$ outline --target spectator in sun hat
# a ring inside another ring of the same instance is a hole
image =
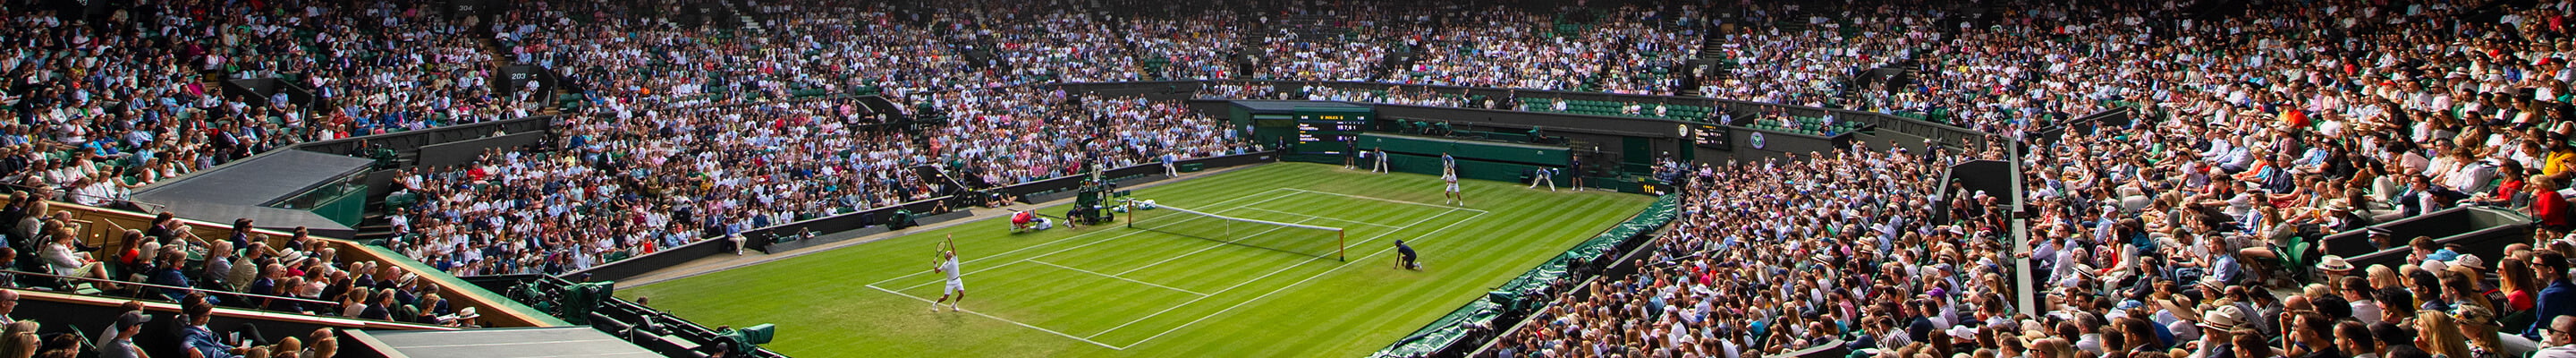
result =
[[[2248,328],[2246,314],[2242,309],[2232,305],[2223,305],[2200,315],[2200,320],[2192,321],[2176,322],[2176,325],[2189,325],[2191,329],[2198,332],[2199,347],[2192,357],[2201,358],[2214,358],[2223,357],[2229,350],[2234,338],[2233,332],[2241,328]]]
[[[2349,275],[2354,268],[2344,257],[2337,255],[2323,255],[2316,267],[2320,271],[2324,273],[2329,277],[2341,277]]]
[[[2451,266],[2464,267],[2484,272],[2487,268],[2484,260],[2473,254],[2458,254],[2448,261]]]

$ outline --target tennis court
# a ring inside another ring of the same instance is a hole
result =
[[[1472,207],[1440,206],[1435,177],[1405,174],[1369,174],[1322,165],[1272,164],[1135,192],[1135,199],[1152,199],[1169,207],[1123,215],[1119,224],[1012,234],[1004,220],[989,220],[743,268],[622,290],[621,296],[650,296],[657,306],[707,324],[778,323],[781,332],[771,348],[796,356],[1316,356],[1348,356],[1374,350],[1567,246],[1637,211],[1649,198],[1626,194],[1531,191],[1503,183],[1469,183]],[[968,295],[961,312],[931,311],[928,302],[942,295],[941,274],[930,272],[935,244],[952,232],[957,238]],[[1404,240],[1424,252],[1425,271],[1393,270],[1393,240]],[[1555,216],[1505,215],[1506,211],[1535,212],[1548,207]],[[1132,217],[1143,229],[1124,225]]]

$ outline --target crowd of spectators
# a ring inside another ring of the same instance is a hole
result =
[[[1589,38],[1559,33],[1551,14],[1525,11],[1492,5],[1449,15],[1462,18],[1446,20],[1448,26],[1429,30],[1423,41],[1422,58],[1411,64],[1406,74],[1393,75],[1393,82],[1458,86],[1523,88],[1545,90],[1577,90],[1598,77],[1615,45],[1593,41]]]
[[[1167,156],[1191,158],[1239,154],[1254,150],[1248,142],[1249,134],[1173,101],[1152,101],[1131,97],[1104,97],[1058,91],[1041,91],[1033,87],[1009,87],[942,93],[931,97],[952,121],[929,140],[926,156],[968,173],[981,185],[1003,185],[1069,175],[1091,169],[1080,167],[1086,155],[1097,155],[1098,163],[1112,168],[1160,162]]]
[[[1610,11],[1587,29],[1581,41],[1603,43],[1609,53],[1602,60],[1608,68],[1602,74],[1597,91],[1613,93],[1651,95],[1672,95],[1674,90],[1682,85],[1681,73],[1684,60],[1697,56],[1702,43],[1704,27],[1698,7],[1685,4],[1674,7],[1678,12],[1666,13],[1631,5]]]
[[[881,122],[858,99],[840,98],[640,111],[612,118],[568,117],[557,122],[559,140],[529,148],[495,149],[463,167],[418,169],[398,178],[395,196],[419,199],[391,215],[396,237],[387,246],[457,275],[566,272],[707,238],[735,234],[755,228],[920,199],[937,192],[938,181],[923,180],[905,168],[915,164],[911,138]]]
[[[2074,10],[2034,4],[1931,42],[1935,48],[1915,55],[1925,82],[1871,100],[1896,110],[1950,109],[1963,123],[1996,133],[2014,149],[1916,159],[1866,148],[1778,163],[1720,166],[1691,178],[1680,228],[1656,241],[1641,274],[1563,286],[1554,303],[1490,352],[1498,356],[1756,356],[1834,344],[1876,357],[2576,357],[2576,286],[2568,275],[2575,216],[2564,195],[2576,163],[2576,106],[2570,106],[2566,14],[2576,6],[2564,0],[2495,7],[2476,1],[2390,4],[2359,1],[2249,4],[2242,12],[2193,20],[2166,4],[2116,2]],[[2406,253],[2398,262],[2357,266],[2340,257],[2285,251],[2374,224],[2465,206],[2521,211],[2535,220],[2535,233],[2495,254],[2372,230],[2373,247]],[[1965,158],[2020,159],[2029,249],[2015,250],[1997,194],[1938,188],[1905,173]],[[2135,124],[2059,132],[2040,132],[2076,115],[2116,108],[2134,109]],[[2016,284],[2029,284],[2038,307],[2013,304]],[[2016,282],[2011,266],[2033,266],[2032,282]]]
[[[1116,23],[1129,20],[1073,4],[996,1],[961,1],[939,7],[939,16],[956,27],[948,36],[949,41],[992,53],[988,69],[1005,83],[1088,82],[1126,82],[1148,79],[1130,48],[1131,34],[1120,30],[1129,29]]]
[[[337,356],[340,344],[333,328],[321,328],[302,335],[290,335],[269,339],[254,329],[227,329],[222,331],[210,326],[215,306],[198,297],[181,305],[180,313],[155,315],[144,309],[146,304],[140,301],[128,301],[118,307],[115,315],[71,322],[41,322],[10,317],[18,308],[23,295],[14,290],[0,289],[0,358],[144,357],[147,347],[173,346],[188,357],[226,358],[327,358]],[[170,342],[137,343],[142,338],[166,339]],[[101,328],[97,331],[74,331],[85,325]],[[145,336],[146,330],[168,333]]]
[[[1401,69],[1386,67],[1423,45],[1423,36],[1436,16],[1457,10],[1455,4],[1410,4],[1370,1],[1322,2],[1280,8],[1278,13],[1261,15],[1256,24],[1258,53],[1247,57],[1251,72],[1236,79],[1342,81],[1371,81]]]
[[[54,11],[17,5],[1,11],[9,25],[0,38],[11,44],[0,64],[11,84],[0,90],[0,100],[12,121],[0,127],[8,183],[85,204],[104,205],[124,200],[124,190],[294,143],[524,116],[530,112],[489,94],[482,69],[491,56],[451,22],[415,7],[383,2],[366,8],[276,1],[269,10],[198,1],[137,3],[119,7],[101,23],[61,16]],[[256,99],[226,92],[222,80],[272,78],[311,92],[311,97],[284,92]]]
[[[1098,155],[1101,164],[1116,167],[1157,162],[1167,155],[1185,159],[1250,151],[1235,130],[1175,103],[1035,91],[1029,86],[934,93],[923,97],[948,123],[917,136],[888,123],[867,121],[873,111],[855,97],[642,111],[639,115],[609,119],[568,118],[558,124],[559,141],[534,148],[492,151],[468,166],[418,171],[398,178],[398,196],[419,199],[393,216],[396,237],[386,246],[457,275],[561,273],[710,238],[735,236],[756,228],[928,199],[959,185],[975,189],[1077,174],[1087,156]],[[936,167],[930,175],[915,167]]]
[[[2018,144],[1956,153],[1862,148],[1771,162],[1665,166],[1683,182],[1686,211],[1674,233],[1658,239],[1642,274],[1561,288],[1555,303],[1498,346],[1499,356],[1729,356],[1781,353],[1837,340],[1872,356],[2071,357],[2110,356],[2487,357],[2563,348],[2576,341],[2576,289],[2565,276],[2576,217],[2564,200],[2576,153],[2571,145],[2569,0],[2497,8],[2476,0],[2403,3],[2324,0],[2246,5],[2244,12],[2198,17],[2176,11],[2193,3],[2112,2],[2079,8],[2022,2],[1976,17],[1918,5],[1859,6],[1784,29],[1785,5],[1713,36],[1731,71],[1698,76],[1709,97],[1930,113]],[[1068,4],[955,2],[916,12],[801,0],[752,5],[758,29],[681,25],[673,1],[629,4],[534,1],[496,19],[454,18],[407,6],[271,2],[265,8],[181,0],[138,5],[99,25],[12,5],[3,15],[0,101],[14,120],[0,125],[0,179],[81,204],[109,204],[130,188],[296,142],[524,116],[562,89],[527,87],[503,97],[488,84],[494,58],[546,67],[581,89],[591,107],[560,117],[554,139],[534,147],[494,151],[465,166],[416,169],[398,181],[415,203],[390,216],[398,234],[386,246],[458,275],[562,272],[764,226],[927,198],[957,186],[988,187],[1074,174],[1088,155],[1119,166],[1255,150],[1238,130],[1170,102],[1055,92],[1017,84],[1243,77],[1665,94],[1681,84],[1677,63],[1700,52],[1700,9],[1605,9],[1588,19],[1507,7],[1401,11],[1334,36],[1287,24],[1288,15],[1207,10],[1160,18]],[[39,223],[10,245],[54,273],[225,287],[224,291],[309,299],[338,305],[180,293],[166,299],[395,320],[454,315],[388,265],[331,262],[317,251],[136,232],[133,249],[94,261],[50,234],[41,208],[16,214]],[[2401,266],[2289,268],[2287,244],[2462,205],[2529,212],[2541,225],[2531,243],[2484,258],[2420,240],[2381,239],[2381,247],[2416,251]],[[1959,159],[2020,159],[2031,250],[2015,251],[2003,196],[1920,181]],[[1220,84],[1200,95],[1480,107],[1480,102],[1397,86],[1381,92]],[[315,91],[317,101],[226,96],[211,80],[284,77]],[[2117,108],[2133,109],[2138,124],[2038,136],[2072,117]],[[1856,71],[1912,60],[1913,84],[1842,88]],[[2038,266],[2044,307],[2015,307],[2011,266]],[[918,135],[881,126],[896,113],[948,119]],[[807,93],[846,93],[864,87],[884,89],[898,109]],[[173,269],[222,264],[224,274]],[[1832,102],[1852,89],[1859,103]]]
[[[1738,24],[1736,31],[1716,33],[1715,58],[1726,66],[1724,70],[1701,76],[1701,92],[1704,96],[1748,101],[1821,107],[1842,104],[1833,102],[1845,83],[1860,71],[1882,67],[1906,58],[1915,47],[1938,40],[1943,34],[1928,28],[1941,14],[1937,11],[1918,14],[1901,13],[1889,7],[1872,11],[1856,12],[1792,30],[1764,23]]]
[[[0,67],[12,81],[0,94],[15,121],[0,126],[0,181],[82,204],[117,205],[129,189],[303,141],[336,139],[550,113],[559,93],[582,94],[584,103],[629,112],[658,108],[755,104],[877,88],[911,103],[916,95],[1031,83],[1234,78],[1389,81],[1572,90],[1588,88],[1629,93],[1669,93],[1674,79],[1666,69],[1695,51],[1696,26],[1694,6],[1676,13],[1633,7],[1604,10],[1579,23],[1561,21],[1538,11],[1357,1],[1269,14],[1229,8],[1181,10],[1166,4],[1161,15],[1116,11],[1122,5],[961,2],[914,8],[812,1],[763,2],[741,8],[758,26],[723,28],[680,20],[690,8],[672,0],[635,3],[525,2],[492,18],[457,14],[420,4],[283,1],[249,8],[199,0],[120,5],[101,22],[64,18],[49,10],[20,6],[6,8],[4,39],[12,45]],[[495,86],[498,65],[533,64],[565,79],[563,89],[532,80],[521,86]],[[290,89],[254,99],[225,91],[224,80],[275,78]],[[1323,29],[1290,22],[1313,20],[1315,14],[1337,19]],[[1423,52],[1417,61],[1389,61],[1390,52]],[[1449,99],[1411,98],[1398,103],[1446,103]]]
[[[1682,217],[1673,231],[1652,243],[1644,274],[1583,284],[1561,283],[1555,303],[1530,318],[1533,323],[1502,339],[1497,356],[1655,356],[1754,357],[1804,349],[1848,329],[1928,307],[1953,308],[1957,314],[2004,308],[2007,288],[1997,281],[2011,268],[2004,215],[1990,194],[1974,193],[1948,203],[1933,183],[1917,180],[1963,156],[1951,154],[1862,149],[1836,153],[1811,153],[1788,160],[1718,165],[1666,163],[1660,170],[1683,184]],[[1932,299],[1916,295],[1934,291]]]
[[[200,237],[192,224],[164,211],[143,227],[123,230],[109,238],[83,239],[77,232],[93,222],[74,221],[70,211],[56,210],[47,202],[22,194],[0,209],[0,226],[6,226],[7,247],[0,247],[0,268],[44,275],[0,274],[0,288],[58,292],[83,292],[176,303],[192,310],[199,305],[420,324],[468,327],[481,325],[474,309],[456,307],[440,295],[440,287],[397,265],[379,261],[344,262],[335,248],[299,228],[283,239],[249,231],[250,219],[236,220],[228,237]],[[91,242],[112,242],[114,247],[92,247]]]
[[[1369,41],[1337,41],[1333,39],[1307,40],[1305,34],[1285,31],[1262,38],[1259,55],[1251,58],[1254,71],[1244,78],[1340,81],[1365,81],[1375,77],[1389,51],[1385,45]]]
[[[1136,18],[1127,20],[1128,24],[1125,29],[1113,32],[1120,35],[1135,49],[1139,61],[1163,60],[1158,77],[1149,79],[1187,79],[1208,80],[1236,78],[1235,73],[1237,69],[1229,58],[1242,43],[1243,32],[1233,31],[1233,25],[1242,21],[1237,14],[1225,11],[1207,10],[1186,18],[1170,19]]]

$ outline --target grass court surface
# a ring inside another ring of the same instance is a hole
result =
[[[653,306],[709,326],[777,323],[777,336],[770,349],[799,358],[904,356],[1023,357],[1134,357],[1361,356],[1377,350],[1580,241],[1642,210],[1653,198],[1634,194],[1534,190],[1506,182],[1463,181],[1469,207],[1443,205],[1438,177],[1414,174],[1373,174],[1326,164],[1276,163],[1139,190],[1133,196],[1165,205],[1242,218],[1345,228],[1348,261],[1111,225],[1011,235],[1007,219],[990,219],[741,268],[619,290],[620,297],[650,296]],[[931,272],[934,248],[944,234],[955,234],[968,293],[960,312],[930,311],[928,302],[941,296],[941,274]],[[1394,269],[1392,240],[1404,240],[1422,254],[1423,272]],[[1060,216],[1061,206],[1042,211]]]

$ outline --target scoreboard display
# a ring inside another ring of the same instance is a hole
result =
[[[1302,154],[1317,154],[1340,155],[1350,148],[1350,143],[1355,142],[1360,134],[1366,130],[1370,116],[1366,114],[1298,114],[1296,120],[1296,152]]]
[[[1719,150],[1731,151],[1732,130],[1724,126],[1709,124],[1695,124],[1688,127],[1693,133],[1695,144],[1701,147]]]

